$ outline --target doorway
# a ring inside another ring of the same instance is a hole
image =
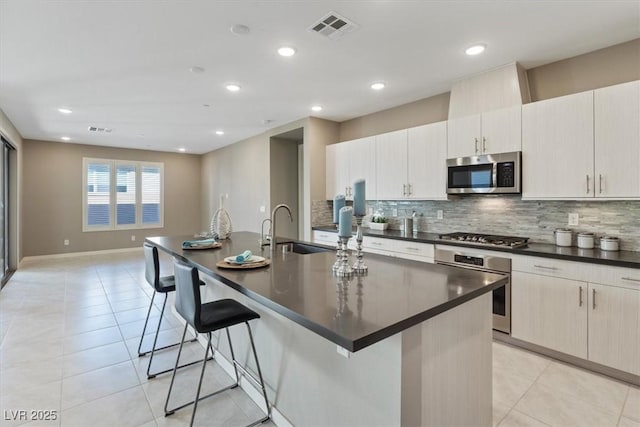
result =
[[[293,223],[289,221],[287,215],[281,214],[276,218],[278,236],[296,239],[303,235],[302,229],[303,225],[303,199],[302,195],[303,165],[302,159],[303,135],[303,127],[270,137],[270,209],[284,202],[291,208],[293,216]]]
[[[10,277],[13,271],[11,267],[10,252],[11,235],[10,222],[12,219],[10,215],[11,202],[15,199],[10,198],[11,194],[10,190],[12,187],[11,176],[13,175],[12,166],[15,156],[15,148],[6,140],[2,136],[0,150],[0,288],[4,286]]]

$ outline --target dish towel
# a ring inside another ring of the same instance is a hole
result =
[[[217,242],[216,241],[215,239],[201,239],[199,240],[191,240],[183,241],[182,244],[182,248],[194,248],[204,246],[209,246]]]
[[[246,250],[241,254],[240,254],[235,257],[235,261],[239,263],[243,263],[248,261],[251,257],[252,256],[252,252],[250,250]]]

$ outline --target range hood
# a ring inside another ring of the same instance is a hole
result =
[[[456,82],[451,89],[448,119],[453,119],[528,103],[531,101],[530,93],[526,70],[520,65],[516,63],[511,63]]]

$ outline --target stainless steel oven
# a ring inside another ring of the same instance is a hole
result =
[[[511,324],[511,259],[475,253],[471,250],[448,250],[436,248],[435,255],[435,263],[440,264],[500,274],[507,276],[508,281],[506,285],[493,291],[493,329],[510,334]]]

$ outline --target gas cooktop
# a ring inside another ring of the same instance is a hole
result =
[[[456,232],[439,235],[439,239],[447,241],[456,241],[475,244],[483,246],[496,246],[512,248],[520,248],[528,246],[528,242],[529,238],[523,237],[494,235],[473,233]]]

